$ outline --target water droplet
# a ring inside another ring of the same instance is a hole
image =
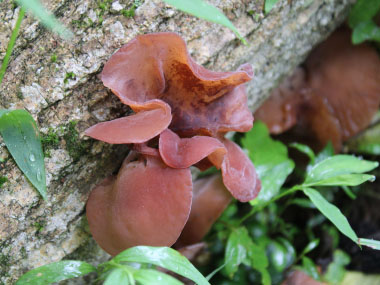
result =
[[[40,171],[38,169],[37,175],[38,176],[36,176],[38,181],[42,181],[40,180],[42,179]]]
[[[35,157],[34,154],[30,154],[29,158],[30,160],[30,161],[34,162],[35,161]]]

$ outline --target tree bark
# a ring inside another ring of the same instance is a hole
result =
[[[51,156],[45,158],[48,188],[48,202],[43,201],[37,192],[20,172],[0,139],[0,177],[5,176],[9,180],[1,187],[0,196],[0,281],[10,285],[26,270],[62,259],[77,250],[71,258],[94,261],[108,258],[91,240],[84,214],[84,207],[90,191],[100,180],[117,170],[127,151],[125,146],[109,145],[83,137],[83,131],[95,123],[123,116],[127,110],[111,92],[105,88],[97,77],[107,59],[119,48],[138,34],[165,31],[176,31],[186,40],[190,53],[195,60],[210,69],[218,71],[234,70],[242,63],[249,62],[254,66],[255,78],[248,83],[249,105],[252,111],[257,108],[279,81],[301,63],[312,47],[325,38],[344,20],[353,1],[349,0],[306,0],[280,1],[268,15],[263,14],[263,0],[251,1],[246,0],[208,1],[221,9],[236,26],[250,44],[244,45],[226,28],[184,14],[158,0],[146,0],[137,8],[133,17],[128,18],[123,15],[124,10],[131,8],[133,1],[104,1],[105,5],[99,5],[99,1],[57,0],[45,1],[45,5],[52,11],[74,32],[75,37],[68,41],[64,41],[48,32],[29,15],[24,19],[13,55],[0,90],[0,109],[25,108],[34,116],[43,135],[45,152]],[[3,58],[9,38],[19,12],[12,2],[2,1],[0,5],[0,57]]]

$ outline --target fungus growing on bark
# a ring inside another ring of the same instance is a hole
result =
[[[143,156],[132,151],[125,160],[116,178],[108,178],[93,190],[89,198],[86,209],[89,225],[94,238],[104,250],[113,255],[127,248],[143,244],[148,244],[154,246],[170,246],[176,241],[186,222],[190,213],[192,194],[192,185],[190,169],[177,169],[166,166],[159,157],[149,156]]]
[[[322,148],[328,141],[332,141],[336,151],[340,151],[342,143],[368,126],[380,103],[380,60],[376,50],[367,44],[355,45],[351,43],[349,30],[343,27],[334,32],[327,40],[320,45],[310,54],[305,63],[302,72],[299,68],[294,75],[283,83],[279,88],[273,91],[272,96],[255,114],[256,118],[267,123],[272,133],[280,133],[294,127],[295,134],[311,139],[316,149]]]
[[[109,143],[124,144],[132,144],[133,154],[138,160],[133,162],[130,157],[126,159],[116,179],[108,179],[97,187],[90,196],[87,206],[87,213],[91,231],[96,241],[109,253],[115,254],[124,249],[138,244],[145,245],[172,245],[178,237],[188,217],[191,203],[191,178],[189,184],[190,166],[194,165],[204,169],[212,165],[221,169],[224,184],[234,197],[243,202],[255,199],[261,186],[252,163],[239,146],[223,137],[227,131],[247,132],[252,126],[253,118],[247,106],[247,101],[244,83],[250,80],[253,75],[251,66],[247,64],[243,65],[235,72],[212,72],[195,63],[189,55],[184,42],[176,33],[158,33],[138,36],[114,54],[106,64],[101,75],[104,85],[108,87],[119,97],[121,101],[131,107],[135,114],[107,122],[100,123],[86,130],[86,135]],[[174,180],[177,184],[175,193],[173,185],[164,191],[165,185],[172,185]],[[152,146],[158,137],[158,149]],[[179,200],[179,192],[185,196],[183,201]],[[99,212],[103,206],[105,215]],[[106,205],[99,206],[102,200]]]

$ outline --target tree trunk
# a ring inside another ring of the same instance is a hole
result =
[[[25,108],[34,116],[43,135],[48,188],[48,202],[44,201],[19,170],[0,140],[0,177],[4,176],[9,180],[2,187],[0,195],[0,280],[6,284],[12,283],[26,270],[62,259],[77,250],[71,258],[94,261],[107,257],[92,241],[85,219],[84,208],[90,190],[103,178],[118,169],[127,151],[125,146],[109,145],[83,137],[83,131],[95,123],[123,116],[127,110],[112,93],[103,86],[97,75],[108,58],[119,48],[138,34],[165,31],[176,31],[186,40],[190,53],[195,60],[210,69],[218,71],[234,70],[242,63],[249,62],[254,66],[255,78],[248,84],[249,106],[253,111],[268,96],[268,92],[286,75],[303,60],[310,50],[338,26],[347,15],[351,0],[298,0],[280,1],[268,15],[263,14],[263,0],[250,1],[246,0],[208,1],[220,8],[236,26],[250,44],[244,45],[226,28],[184,14],[157,0],[146,0],[137,8],[133,17],[128,18],[122,14],[132,6],[133,1],[104,1],[104,5],[99,5],[100,1],[57,0],[43,1],[75,34],[74,38],[66,42],[51,34],[29,15],[24,19],[12,58],[0,90],[0,109]],[[8,41],[19,12],[12,2],[4,1],[0,3],[0,58],[4,57]]]

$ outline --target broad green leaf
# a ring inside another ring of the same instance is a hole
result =
[[[66,261],[61,261],[42,266],[35,269],[29,271],[21,277],[16,283],[16,285],[36,285],[47,284],[81,276],[85,275],[96,270],[93,266],[85,262],[80,261],[76,261],[64,260]]]
[[[374,21],[370,20],[368,21],[359,23],[354,29],[353,31],[352,38],[352,43],[355,44],[359,44],[365,41],[375,41],[380,42],[380,27],[376,25]]]
[[[53,14],[46,10],[46,9],[41,3],[39,0],[16,0],[18,3],[28,11],[32,12],[34,16],[38,18],[44,26],[61,36],[64,39],[69,39],[73,37],[73,33],[69,30],[55,18]]]
[[[119,263],[124,262],[128,262],[147,263],[162,267],[172,271],[189,279],[193,281],[199,285],[207,284],[208,285],[209,283],[206,279],[188,260],[188,259],[175,250],[167,247],[137,246],[126,250],[122,252],[113,258],[113,261]]]
[[[310,164],[314,164],[315,160],[315,155],[313,150],[308,146],[303,144],[297,143],[293,143],[288,146],[292,147],[305,154],[309,157],[310,161]]]
[[[304,185],[308,186],[315,185],[334,185],[335,182],[333,178],[340,176],[344,181],[344,179],[348,180],[351,178],[343,175],[350,174],[354,174],[363,173],[372,170],[378,166],[378,162],[366,161],[351,155],[334,155],[336,156],[329,157],[312,166],[308,171],[306,179]],[[352,180],[358,181],[365,178],[363,177],[357,177]],[[346,184],[340,183],[339,185],[353,185],[351,184]],[[322,183],[321,181],[327,181]]]
[[[314,249],[319,245],[319,241],[320,241],[319,239],[315,239],[311,241],[310,241],[304,249],[301,254],[301,255],[305,255]]]
[[[279,0],[265,0],[264,10],[265,14],[269,13],[275,5]]]
[[[153,269],[141,269],[134,272],[133,276],[135,280],[139,282],[139,284],[146,285],[152,285],[150,284],[159,285],[179,285],[184,284],[171,276]],[[118,283],[121,284],[123,283]]]
[[[125,269],[121,268],[115,268],[108,274],[103,285],[113,285],[126,284],[130,284],[131,277],[128,275],[132,274],[128,272],[126,268]]]
[[[202,0],[162,0],[172,6],[182,11],[192,15],[206,20],[212,22],[223,25],[233,31],[238,38],[246,45],[246,41],[240,34],[236,28],[224,14],[218,9]]]
[[[257,198],[250,203],[256,205],[260,203],[268,201],[277,194],[288,176],[294,170],[294,162],[288,158],[288,151],[286,146],[280,142],[273,140],[270,136],[267,128],[263,122],[256,122],[250,132],[248,132],[242,140],[242,144],[249,152],[249,156],[255,166],[257,172],[262,184],[262,188]]]
[[[375,240],[371,239],[359,238],[358,243],[361,245],[363,245],[371,248],[376,250],[380,250],[380,241]]]
[[[2,112],[0,118],[0,133],[2,136],[5,144],[18,166],[29,180],[36,188],[46,201],[46,182],[44,160],[42,148],[38,129],[36,124],[31,115],[26,110],[14,110],[12,111]]]
[[[306,186],[356,186],[361,184],[367,181],[371,181],[371,182],[375,180],[375,176],[366,174],[343,174],[337,176],[325,179],[320,180],[315,182],[307,183],[303,184]]]
[[[319,281],[320,280],[320,276],[316,266],[313,261],[309,258],[307,257],[303,257],[302,260],[302,269],[304,272],[315,280]]]
[[[225,254],[225,265],[226,263],[225,269],[228,276],[233,277],[237,270],[240,264],[246,259],[247,255],[247,251],[245,245],[249,236],[244,234],[245,228],[240,228],[232,231],[229,235],[226,247]]]
[[[380,8],[380,1],[378,0],[358,0],[351,10],[350,12],[349,19],[349,24],[351,28],[353,28],[358,25],[362,22],[370,20],[379,12]]]
[[[324,276],[324,280],[328,281],[329,284],[336,285],[340,284],[344,277],[345,272],[345,268],[344,267],[349,264],[350,260],[350,259],[349,255],[344,252],[340,250],[335,250],[333,257],[333,262],[329,264],[326,274]]]
[[[255,244],[252,240],[248,233],[247,229],[243,226],[232,231],[228,239],[226,249],[225,258],[225,262],[226,266],[225,269],[228,275],[232,277],[237,270],[240,264],[246,261],[248,261],[254,269],[261,273],[262,284],[267,285],[271,285],[271,278],[267,270],[269,263],[266,254],[265,248]]]
[[[342,233],[356,243],[358,242],[358,237],[349,224],[346,218],[337,207],[330,203],[317,191],[311,188],[306,188],[302,190],[310,199],[322,214],[332,222],[339,230]]]

